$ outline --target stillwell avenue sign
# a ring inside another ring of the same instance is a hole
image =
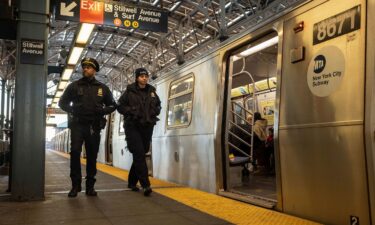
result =
[[[146,31],[163,32],[168,32],[168,12],[159,10],[157,9],[145,8],[129,5],[122,3],[107,1],[81,0],[52,0],[51,3],[52,11],[54,11],[56,20],[66,20],[84,23],[89,23],[121,27],[146,30]]]

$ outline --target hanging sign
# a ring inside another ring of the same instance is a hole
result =
[[[42,40],[21,39],[20,54],[20,63],[23,64],[30,64],[43,65],[45,61],[45,57],[44,52],[45,44],[43,40]]]
[[[129,28],[147,30],[145,31],[164,32],[168,32],[168,12],[150,8],[143,8],[116,2],[87,0],[52,0],[55,1],[51,5],[55,10],[55,16],[57,20],[66,20],[84,23],[89,23],[112,26]]]

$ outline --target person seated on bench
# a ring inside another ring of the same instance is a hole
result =
[[[259,112],[255,112],[254,115],[254,128],[253,149],[253,161],[256,170],[255,172],[260,174],[265,173],[265,169],[267,162],[267,158],[266,149],[265,145],[267,137],[266,130],[267,124],[267,120],[261,117],[261,115]]]

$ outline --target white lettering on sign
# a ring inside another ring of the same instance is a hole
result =
[[[359,217],[355,216],[350,216],[350,225],[359,225]]]
[[[33,44],[35,43],[29,42],[23,42],[22,45],[24,48],[29,47],[27,48],[32,48],[43,49],[43,43]]]
[[[157,17],[161,17],[161,13],[156,11],[152,11],[143,9],[141,9],[140,13],[141,15],[150,16]]]
[[[81,9],[85,10],[94,11],[102,11],[102,10],[100,2],[85,0],[81,0]]]
[[[135,14],[137,13],[137,8],[129,7],[122,5],[114,5],[114,11],[116,11]]]
[[[160,20],[158,18],[148,17],[144,17],[146,16],[139,15],[138,20],[139,21],[150,22],[155,23],[159,23]]]
[[[322,22],[318,25],[318,31],[317,38],[320,42],[321,41],[327,37],[325,36],[332,37],[336,35],[338,36],[342,34],[343,26],[343,25],[346,19],[350,20],[350,28],[352,31],[355,27],[355,17],[356,11],[352,10],[351,11],[345,12],[345,13],[338,16]]]
[[[44,63],[44,53],[45,47],[44,49],[45,44],[43,40],[27,40],[23,39],[21,40],[20,57],[20,62],[23,64],[28,64],[43,65]]]
[[[36,55],[43,55],[43,50],[39,50],[31,49],[24,48],[22,51],[22,53],[24,53]]]
[[[135,18],[135,14],[132,14],[122,13],[122,18],[125,19],[134,20]]]
[[[308,86],[311,92],[315,95],[319,97],[324,97],[328,96],[336,90],[337,90],[341,83],[345,72],[345,57],[342,51],[338,47],[334,46],[327,46],[319,50],[312,58],[309,65],[307,73],[307,80]]]
[[[359,5],[346,11],[336,15],[314,24],[313,29],[313,44],[315,45],[334,38],[351,32],[360,29],[360,23],[361,23],[360,19],[361,9]]]

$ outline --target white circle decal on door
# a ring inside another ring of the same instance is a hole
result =
[[[343,77],[345,73],[345,57],[342,51],[338,47],[334,46],[328,46],[322,48],[315,54],[311,60],[308,68],[307,77],[307,81],[310,91],[315,95],[319,97],[324,97],[328,96],[332,93],[338,88],[342,81]]]

